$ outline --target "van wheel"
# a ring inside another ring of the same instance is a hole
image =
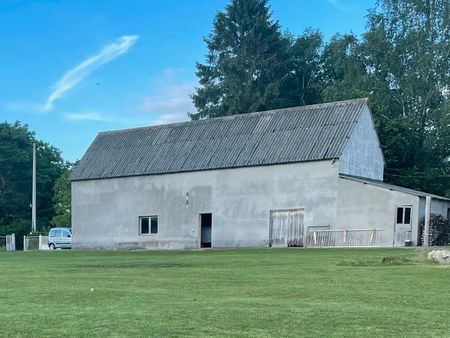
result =
[[[55,250],[56,249],[54,244],[52,243],[49,244],[49,249],[51,250]]]

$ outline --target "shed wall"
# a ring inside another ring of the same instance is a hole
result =
[[[212,213],[212,247],[259,247],[268,245],[270,214],[270,210],[305,208],[305,228],[314,225],[331,225],[335,223],[338,176],[338,168],[330,160],[291,164],[158,175],[81,181],[72,181],[72,204],[73,248],[136,248],[159,249],[197,248],[199,237],[199,213]],[[138,217],[158,214],[159,230],[158,235],[138,235]]]
[[[343,178],[339,178],[338,190],[337,213],[336,229],[363,229],[378,228],[383,229],[381,237],[380,245],[385,246],[392,246],[394,237],[394,229],[396,206],[412,206],[412,237],[413,245],[417,245],[417,234],[419,207],[419,197],[413,195]]]
[[[443,200],[435,198],[431,198],[431,213],[433,214],[437,214],[441,215],[445,218],[447,218],[448,214],[448,208],[450,208],[450,201]],[[420,197],[420,203],[419,222],[420,222],[424,219],[425,215],[425,197]]]

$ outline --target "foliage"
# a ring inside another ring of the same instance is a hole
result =
[[[71,185],[69,177],[71,171],[69,167],[63,169],[62,173],[56,180],[54,187],[53,204],[55,213],[51,221],[52,226],[67,227],[71,227]]]
[[[369,101],[386,160],[385,180],[392,183],[437,194],[450,196],[450,73],[450,2],[443,0],[380,0],[375,8],[369,12],[366,31],[361,38],[351,34],[333,36],[330,41],[324,42],[320,32],[315,30],[308,30],[297,37],[292,37],[289,33],[281,34],[278,23],[271,21],[267,0],[232,0],[223,13],[217,13],[212,34],[206,39],[208,54],[205,64],[196,64],[200,85],[192,99],[198,112],[190,115],[192,119],[215,117],[261,110],[364,97],[369,97]]]
[[[38,230],[48,226],[54,212],[53,208],[52,191],[56,179],[61,173],[65,165],[58,150],[48,144],[36,139],[34,133],[27,128],[29,127],[18,122],[11,124],[5,122],[0,124],[0,234],[7,234],[13,232],[20,236],[30,230],[31,218],[32,163],[32,144],[36,142],[37,166],[37,226]]]
[[[289,72],[286,80],[283,84],[282,90],[286,93],[291,105],[304,105],[318,103],[322,101],[321,84],[322,77],[321,70],[321,56],[323,45],[323,37],[319,31],[309,29],[295,39],[291,38],[291,45],[289,50],[290,64]]]
[[[352,34],[341,35],[337,34],[327,43],[321,55],[321,67],[323,72],[321,85],[322,95],[325,102],[345,100],[364,97],[368,97],[366,70],[358,38]]]
[[[450,244],[450,220],[445,219],[442,215],[436,214],[430,214],[429,238],[429,245],[434,246],[442,246]],[[424,241],[424,220],[422,220],[420,226],[420,230],[419,228],[420,233],[421,243],[425,242]]]
[[[442,0],[403,0],[399,1],[385,0],[368,16],[368,31],[364,34],[362,46],[371,92],[370,101],[379,127],[379,131],[386,157],[387,180],[421,190],[426,190],[442,194],[448,193],[450,182],[450,131],[448,121],[450,74],[448,70],[450,66],[450,2]]]

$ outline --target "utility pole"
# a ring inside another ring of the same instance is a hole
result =
[[[36,232],[36,147],[34,142],[33,145],[33,154],[32,175],[32,225],[31,223],[32,232]]]

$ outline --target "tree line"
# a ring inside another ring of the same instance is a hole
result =
[[[320,31],[311,29],[298,36],[281,31],[279,23],[272,20],[268,0],[232,0],[225,10],[216,14],[211,34],[204,39],[208,50],[205,61],[196,65],[199,84],[192,98],[197,112],[188,114],[194,120],[280,108],[364,97],[368,97],[386,160],[385,180],[392,183],[437,194],[450,196],[450,5],[447,0],[382,0],[368,12],[366,30],[360,37],[353,34],[336,34],[327,42]]]
[[[20,242],[23,235],[29,233],[31,229],[31,205],[32,183],[32,144],[36,143],[36,155],[37,173],[36,177],[37,193],[37,231],[46,231],[51,225],[70,226],[70,183],[68,177],[71,165],[63,160],[58,149],[36,138],[35,134],[25,125],[18,122],[12,123],[2,122],[0,126],[0,235],[15,233],[17,235],[16,239]]]

